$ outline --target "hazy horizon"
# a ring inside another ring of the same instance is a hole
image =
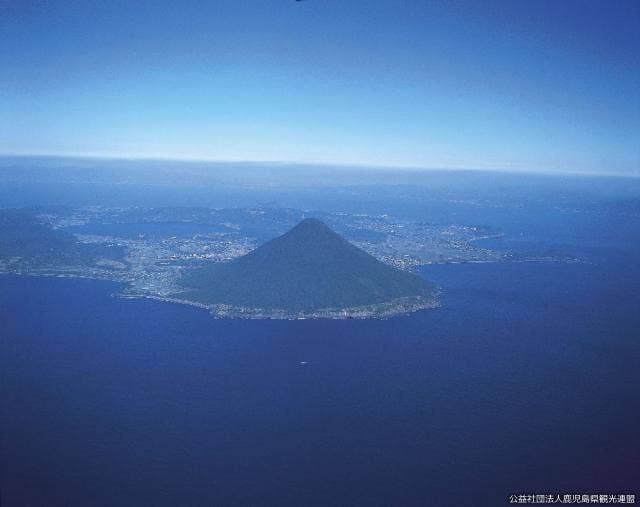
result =
[[[386,172],[425,173],[447,172],[460,173],[468,172],[475,173],[492,173],[537,176],[558,176],[630,178],[640,178],[640,170],[632,172],[591,171],[569,170],[519,169],[494,167],[449,167],[397,165],[380,165],[361,163],[352,163],[286,160],[212,159],[165,157],[152,157],[116,155],[102,155],[98,154],[86,155],[50,154],[0,153],[0,161],[10,159],[21,159],[26,161],[37,159],[53,163],[53,161],[103,162],[160,163],[173,163],[189,165],[198,164],[208,164],[213,166],[225,164],[239,164],[251,166],[263,166],[286,168],[310,168],[336,170],[350,170]]]

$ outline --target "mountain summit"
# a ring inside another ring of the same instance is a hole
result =
[[[244,256],[226,263],[217,263],[194,271],[183,278],[184,285],[192,289],[184,295],[189,299],[211,307],[218,314],[261,317],[357,317],[384,316],[434,306],[434,288],[415,274],[399,270],[385,264],[350,243],[318,219],[307,218],[283,235],[271,240]]]

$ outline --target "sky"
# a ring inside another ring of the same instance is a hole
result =
[[[284,0],[152,1],[0,1],[0,153],[227,160],[259,160],[418,167],[587,172],[640,175],[640,1],[505,0],[501,1]]]

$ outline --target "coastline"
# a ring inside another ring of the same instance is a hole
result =
[[[190,306],[207,311],[214,319],[273,320],[342,320],[387,319],[399,316],[403,316],[423,310],[437,308],[441,306],[439,299],[440,290],[435,288],[433,296],[427,298],[422,296],[397,298],[390,301],[367,305],[343,308],[325,308],[312,311],[292,311],[281,309],[269,309],[244,307],[222,304],[207,304],[183,298],[140,293],[126,293],[128,280],[106,276],[102,273],[85,274],[68,272],[57,273],[52,270],[37,272],[14,271],[0,270],[0,275],[60,278],[72,278],[111,282],[124,285],[122,291],[113,293],[112,297],[123,299],[147,299],[162,302]]]
[[[44,268],[40,270],[10,270],[0,264],[0,275],[6,275],[63,278],[73,278],[112,282],[121,284],[122,288],[119,292],[113,293],[113,297],[125,299],[147,299],[167,303],[185,305],[205,310],[215,319],[278,320],[345,320],[349,319],[356,320],[374,319],[383,320],[401,316],[406,316],[419,311],[441,307],[440,296],[440,288],[436,287],[433,294],[429,297],[418,296],[397,298],[390,301],[367,305],[343,308],[324,308],[311,311],[293,311],[282,309],[270,309],[234,306],[225,304],[209,304],[171,295],[162,295],[150,293],[139,293],[129,292],[131,280],[124,272],[120,277],[106,270],[87,268],[85,272],[81,272],[72,266],[57,268]],[[586,262],[575,259],[531,258],[505,261],[510,263],[557,262]],[[453,261],[423,264],[420,268],[427,268],[435,264],[469,264],[504,263],[504,260],[472,261]]]
[[[315,310],[297,311],[292,311],[281,309],[267,309],[247,307],[241,307],[224,304],[208,304],[181,298],[142,294],[114,294],[114,297],[126,299],[149,299],[164,302],[191,306],[208,311],[216,319],[278,320],[314,320],[318,319],[335,320],[341,320],[352,319],[356,320],[373,319],[384,319],[411,314],[418,311],[440,307],[439,292],[437,289],[431,298],[419,297],[405,297],[370,305],[342,308],[327,308]]]

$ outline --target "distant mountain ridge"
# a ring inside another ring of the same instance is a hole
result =
[[[415,274],[399,270],[385,264],[350,243],[319,220],[309,217],[283,235],[271,240],[244,256],[227,263],[218,263],[195,270],[182,278],[182,282],[189,290],[183,295],[189,300],[208,305],[215,305],[218,314],[246,314],[250,316],[306,316],[375,316],[379,313],[387,314],[402,313],[434,305],[434,287]]]

